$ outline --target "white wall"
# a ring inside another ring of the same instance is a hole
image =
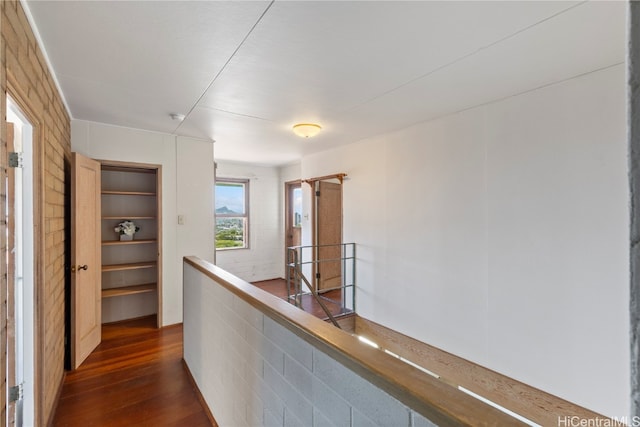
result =
[[[217,178],[236,178],[249,179],[249,193],[250,197],[249,206],[250,214],[249,223],[249,248],[243,249],[218,250],[216,254],[216,265],[245,280],[251,282],[265,280],[282,277],[284,261],[284,243],[282,209],[283,202],[280,181],[279,169],[275,167],[267,167],[248,164],[218,161],[218,167],[216,172]]]
[[[213,183],[213,144],[182,137],[177,141],[174,135],[132,129],[73,119],[71,140],[72,150],[95,159],[146,163],[162,165],[162,209],[163,221],[162,228],[163,246],[163,297],[162,318],[164,326],[182,322],[182,284],[181,265],[183,256],[198,254],[205,259],[213,259],[213,249],[206,251],[206,245],[213,242],[213,192],[204,192],[197,198],[194,193]],[[183,227],[177,225],[178,205],[180,214],[185,215],[186,223]],[[208,207],[209,215],[202,211]]]
[[[176,153],[177,175],[177,201],[176,214],[182,217],[184,223],[177,225],[177,234],[176,238],[177,252],[176,265],[180,286],[171,288],[174,292],[170,295],[164,294],[175,304],[179,303],[180,315],[182,320],[182,268],[184,256],[195,255],[212,263],[215,259],[214,187],[214,144],[209,141],[205,141],[184,137],[177,137]],[[173,221],[177,223],[177,218],[168,218]]]
[[[303,178],[342,172],[349,173],[344,185],[344,240],[357,242],[358,314],[608,416],[629,415],[628,260],[628,205],[624,65],[615,67],[331,151],[302,158]]]
[[[279,172],[281,187],[282,197],[284,201],[284,184],[287,182],[298,180],[302,178],[301,173],[301,165],[300,162],[292,164],[287,165],[279,167]]]

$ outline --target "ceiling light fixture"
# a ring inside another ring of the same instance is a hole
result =
[[[171,112],[170,117],[174,120],[182,121],[185,119],[185,115],[184,114],[172,113]]]
[[[297,124],[293,126],[293,130],[296,135],[306,138],[312,137],[318,134],[322,128],[320,125],[311,123],[300,123],[302,124]]]

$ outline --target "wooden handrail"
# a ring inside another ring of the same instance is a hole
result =
[[[355,373],[438,425],[449,426],[500,426],[525,425],[520,421],[417,369],[382,351],[362,343],[354,336],[327,323],[260,289],[214,265],[197,257],[184,257],[185,263],[196,269],[299,337],[325,353]]]
[[[324,176],[305,179],[302,180],[303,183],[307,183],[311,185],[312,184],[318,181],[328,180],[332,179],[336,179],[340,181],[341,185],[342,184],[344,179],[347,175],[346,173],[338,173],[336,174],[328,175]]]
[[[439,375],[442,380],[454,386],[460,386],[512,411],[538,424],[545,426],[558,425],[558,419],[574,417],[586,420],[602,420],[604,425],[607,417],[496,372],[385,327],[362,317],[355,316],[355,333],[368,339],[403,358]]]

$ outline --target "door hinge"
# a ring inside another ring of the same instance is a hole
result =
[[[23,385],[22,383],[15,386],[9,388],[8,392],[9,396],[9,403],[12,403],[23,399]]]
[[[315,194],[315,195],[319,197],[320,195],[320,191],[316,191]]]
[[[9,152],[8,155],[9,167],[14,168],[22,168],[23,166],[23,157],[22,152]]]
[[[316,273],[316,279],[320,279],[320,273],[318,273],[320,272]]]

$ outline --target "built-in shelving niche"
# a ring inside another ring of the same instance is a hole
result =
[[[101,223],[102,249],[102,322],[106,323],[156,314],[160,326],[161,288],[161,266],[162,262],[161,241],[161,167],[157,165],[111,162],[102,161],[102,219]],[[122,220],[132,220],[140,229],[135,235],[133,240],[121,241],[114,229]]]

